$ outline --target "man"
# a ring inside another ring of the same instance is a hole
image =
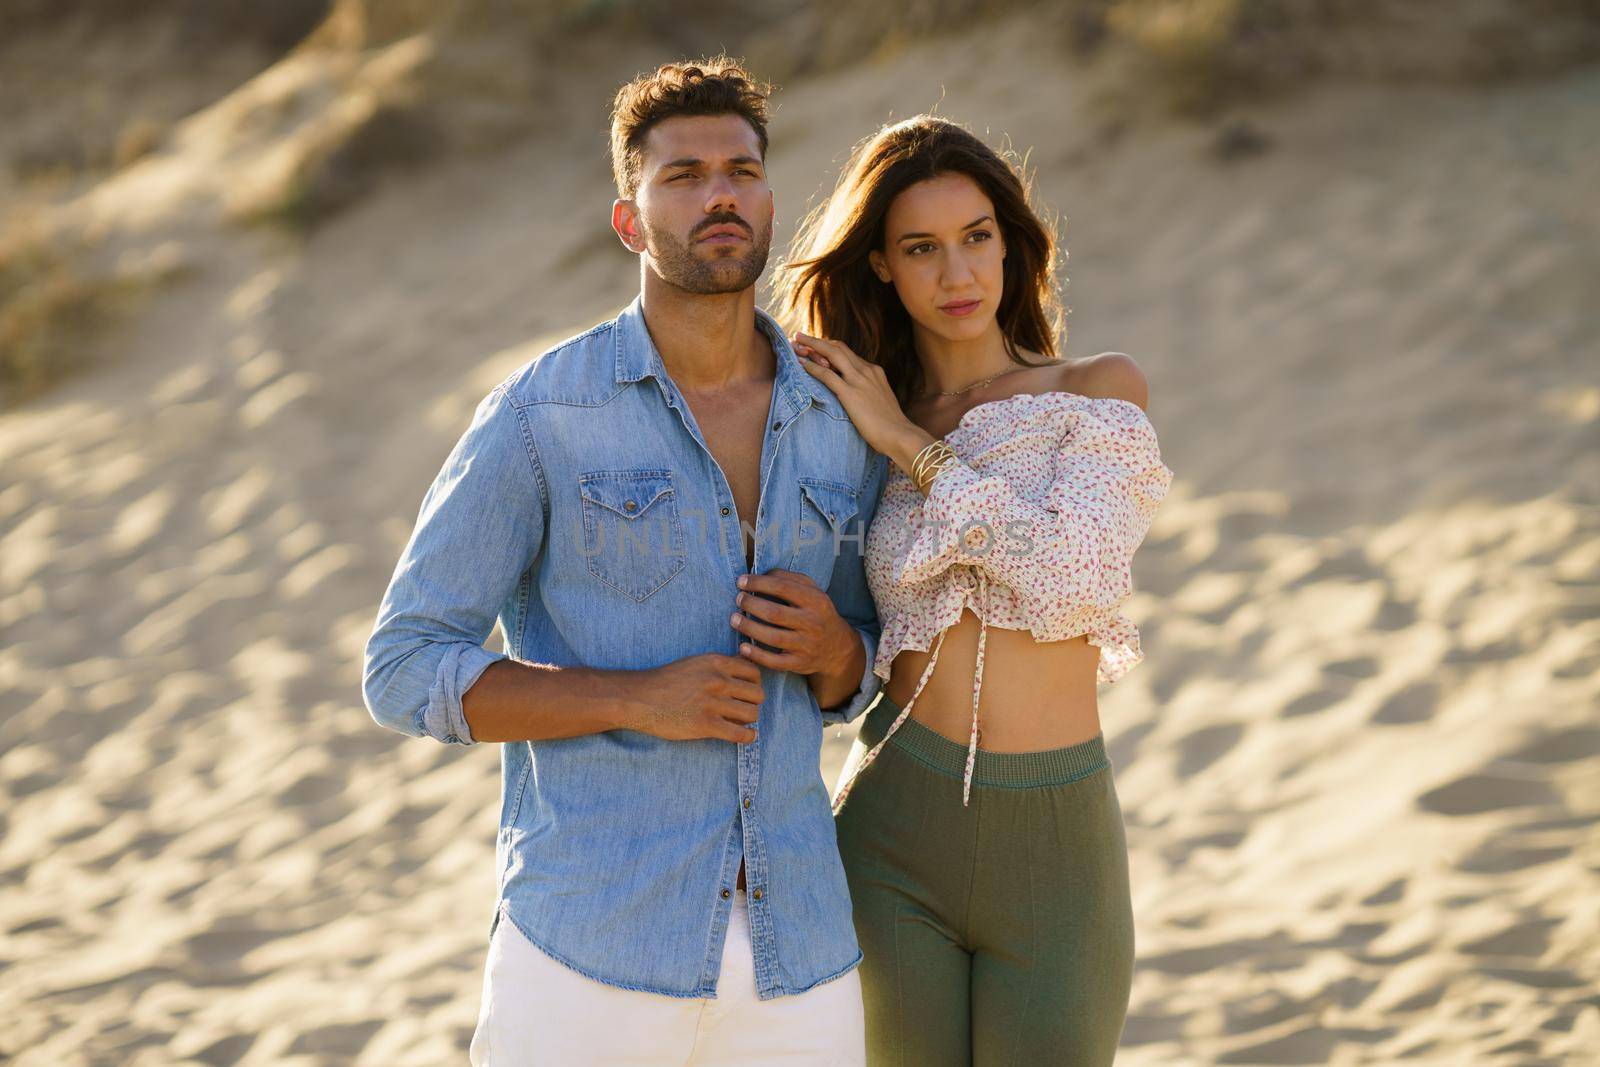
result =
[[[641,259],[641,294],[623,313],[523,365],[486,396],[431,487],[381,605],[366,655],[364,695],[375,720],[405,734],[459,744],[502,741],[502,795],[497,855],[499,891],[471,1060],[474,1065],[864,1063],[858,946],[819,757],[823,724],[856,719],[880,689],[870,667],[879,632],[860,557],[887,463],[861,440],[834,396],[803,370],[782,331],[753,301],[770,243],[775,204],[765,173],[766,93],[732,60],[719,59],[665,66],[622,87],[613,109],[614,232]],[[481,646],[498,619],[510,656],[494,656]]]

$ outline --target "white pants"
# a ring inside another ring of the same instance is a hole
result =
[[[865,1067],[864,1016],[859,967],[800,994],[758,1000],[745,892],[736,891],[726,936],[715,998],[681,998],[619,988],[592,979],[563,965],[532,944],[506,916],[501,915],[488,949],[480,1013],[469,1051],[471,1067],[592,1067],[621,1064],[681,1067],[757,1067],[771,1063],[811,1067]]]

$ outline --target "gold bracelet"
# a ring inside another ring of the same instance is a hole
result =
[[[918,486],[925,494],[930,491],[938,476],[943,470],[955,465],[958,458],[952,453],[931,463],[928,470],[924,481]]]
[[[922,492],[926,492],[927,488],[943,469],[959,459],[953,449],[943,440],[935,440],[918,453],[911,466],[911,478],[915,487]]]
[[[958,457],[954,451],[948,444],[941,440],[938,449],[929,456],[923,467],[919,485],[924,488],[929,485],[943,468],[955,462]]]
[[[943,442],[936,439],[928,444],[915,455],[910,465],[909,474],[914,485],[920,488],[930,459],[942,454],[941,446]]]

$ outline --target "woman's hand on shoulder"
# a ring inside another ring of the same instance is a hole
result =
[[[912,456],[934,438],[906,417],[882,367],[863,359],[843,343],[796,332],[791,341],[803,367],[835,394],[859,433],[869,446],[906,468]]]

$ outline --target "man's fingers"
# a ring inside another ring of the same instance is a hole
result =
[[[740,680],[731,683],[727,695],[732,699],[753,706],[759,706],[764,700],[765,690],[758,684]],[[755,668],[758,674],[760,668]],[[756,665],[746,664],[752,667]]]
[[[774,570],[763,573],[751,573],[740,576],[739,586],[743,591],[765,595],[787,600],[795,592],[794,583],[787,576],[790,572]]]
[[[707,725],[707,736],[720,738],[742,744],[750,743],[758,737],[758,729],[722,718],[717,717]]]
[[[822,590],[805,574],[784,569],[777,568],[761,574],[748,574],[741,576],[743,583],[741,588],[748,592],[753,592],[776,597],[791,604],[803,605],[807,598],[822,594]]]
[[[712,654],[715,664],[723,673],[726,678],[751,682],[759,685],[761,678],[759,670],[741,657],[733,655]]]
[[[774,568],[765,573],[765,575],[788,582],[808,586],[815,587],[815,584],[809,576],[803,573],[783,568]]]
[[[754,663],[772,670],[785,671],[797,671],[805,665],[801,657],[788,653],[776,653],[767,651],[752,643],[741,643],[741,654],[746,656]]]
[[[744,595],[736,599],[736,610],[746,615],[774,625],[794,630],[809,617],[810,613],[794,606],[757,595]]]
[[[782,649],[790,649],[801,638],[795,631],[784,628],[775,627],[741,614],[730,617],[738,621],[734,625],[739,632],[752,639]]]
[[[709,707],[709,711],[720,718],[743,724],[753,723],[758,720],[760,708],[756,705],[738,700],[724,699],[716,702]]]

